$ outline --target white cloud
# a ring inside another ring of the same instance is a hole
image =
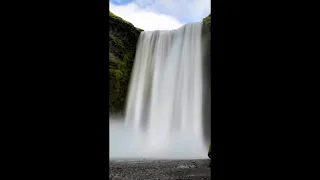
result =
[[[145,30],[166,30],[175,29],[181,27],[183,24],[193,22],[201,22],[203,18],[209,15],[211,11],[211,0],[135,0],[129,4],[123,5],[115,5],[110,2],[110,11],[124,19],[130,22],[135,26]]]
[[[180,20],[180,21],[189,22],[199,22],[204,18],[210,14],[211,10],[211,0],[135,0],[136,4],[140,7],[144,7],[144,8],[154,12],[163,13],[174,17]]]
[[[110,11],[114,13],[116,15],[130,22],[136,27],[143,29],[147,31],[152,30],[167,30],[176,29],[182,26],[183,24],[177,19],[171,16],[163,14],[158,13],[147,9],[148,8],[143,8],[139,7],[136,3],[132,3],[125,5],[115,5],[111,3],[110,4]]]

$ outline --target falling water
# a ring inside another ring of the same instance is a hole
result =
[[[149,158],[182,159],[206,158],[207,152],[207,148],[204,142],[203,134],[202,115],[202,87],[203,82],[202,73],[201,33],[202,23],[186,24],[178,29],[170,31],[146,31],[141,33],[139,39],[130,83],[126,109],[125,124],[116,126],[112,122],[111,135],[117,138],[111,138],[110,153],[110,158]]]

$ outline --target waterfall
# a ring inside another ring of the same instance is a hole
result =
[[[185,25],[178,29],[169,31],[145,31],[140,34],[129,87],[125,117],[125,125],[124,127],[126,134],[122,139],[114,140],[112,145],[124,143],[122,148],[114,149],[111,144],[111,157],[129,157],[152,158],[171,158],[180,159],[206,158],[207,154],[207,148],[204,142],[203,129],[202,100],[203,102],[202,91],[203,85],[201,35],[202,23],[194,23]],[[121,156],[119,151],[122,151]]]

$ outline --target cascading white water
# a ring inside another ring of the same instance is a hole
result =
[[[140,33],[130,84],[126,110],[125,125],[121,133],[116,135],[116,131],[109,135],[117,138],[111,138],[110,153],[110,158],[151,158],[182,159],[206,158],[207,153],[207,149],[204,143],[202,121],[202,65],[201,42],[201,23],[194,23],[185,25],[178,29],[170,31],[148,31]]]

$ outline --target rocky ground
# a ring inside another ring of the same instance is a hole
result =
[[[208,166],[210,161],[209,159],[207,160],[155,160],[133,161],[110,161],[109,172],[109,179],[112,180],[174,180],[206,180],[211,179],[211,170]]]

